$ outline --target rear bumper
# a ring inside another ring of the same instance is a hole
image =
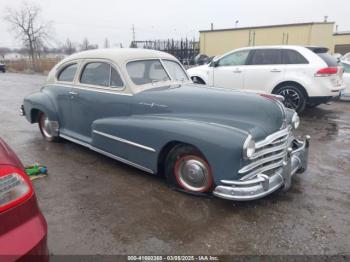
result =
[[[283,186],[286,191],[291,187],[291,179],[294,174],[304,172],[307,168],[309,145],[309,141],[310,137],[307,136],[304,141],[294,140],[297,147],[293,150],[289,147],[282,167],[276,171],[273,175],[269,176],[262,173],[257,175],[255,178],[244,181],[230,181],[229,185],[218,185],[213,192],[214,196],[230,200],[241,201],[246,201],[258,199],[270,194]]]
[[[47,244],[47,225],[43,216],[37,207],[36,200],[34,196],[20,206],[5,212],[0,215],[0,219],[4,221],[3,230],[0,235],[0,261],[4,262],[21,261],[45,262],[49,261],[49,256]],[[27,214],[29,217],[25,217]]]

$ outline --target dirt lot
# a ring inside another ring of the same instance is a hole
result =
[[[50,252],[54,254],[244,254],[329,254],[350,253],[350,102],[338,102],[307,111],[302,117],[302,123],[299,133],[312,135],[308,173],[295,178],[292,189],[286,193],[278,192],[264,199],[247,203],[239,203],[212,198],[194,197],[170,190],[163,180],[132,168],[75,144],[65,141],[58,143],[48,143],[43,140],[36,125],[30,125],[24,118],[19,116],[19,107],[24,96],[39,89],[46,77],[35,75],[7,74],[0,74],[0,136],[10,144],[25,164],[39,162],[48,166],[49,176],[34,182],[40,206],[48,222]]]

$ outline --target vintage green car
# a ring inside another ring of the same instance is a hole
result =
[[[293,135],[293,130],[299,127],[299,117],[295,112],[284,107],[278,96],[233,90],[210,88],[193,84],[180,63],[173,56],[159,51],[138,49],[103,49],[77,53],[63,60],[52,69],[45,85],[40,91],[25,98],[21,110],[30,123],[38,123],[42,134],[47,141],[54,141],[60,137],[69,140],[150,173],[164,174],[170,186],[188,193],[201,194],[212,194],[218,197],[233,200],[250,200],[260,198],[280,188],[288,189],[291,184],[291,177],[296,173],[303,172],[307,169],[309,137],[298,141]]]

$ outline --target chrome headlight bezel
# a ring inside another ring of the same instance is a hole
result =
[[[292,124],[293,129],[297,129],[299,127],[300,123],[300,119],[297,113],[295,111],[292,117],[291,126]]]
[[[255,142],[252,136],[250,135],[249,134],[245,141],[243,145],[243,155],[244,159],[248,159],[254,155],[255,151]]]

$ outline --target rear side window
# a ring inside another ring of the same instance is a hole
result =
[[[94,62],[86,64],[81,75],[80,82],[84,84],[86,84],[107,87],[122,87],[123,83],[121,78],[118,72],[109,64],[101,62]]]
[[[222,58],[218,61],[217,66],[232,66],[245,65],[250,51],[248,50],[241,50],[243,51],[238,51],[230,54]]]
[[[282,50],[282,56],[283,64],[308,64],[309,62],[298,52],[294,50],[290,50],[286,49],[287,50]]]
[[[58,77],[57,76],[58,81],[73,82],[77,69],[77,64],[73,64],[69,65],[64,68],[59,72]]]
[[[334,67],[338,66],[337,59],[329,54],[330,53],[316,53],[328,66],[329,67]]]
[[[249,64],[252,65],[267,65],[282,64],[282,53],[280,49],[258,49],[254,51],[253,50],[252,56],[250,60],[251,60]]]

